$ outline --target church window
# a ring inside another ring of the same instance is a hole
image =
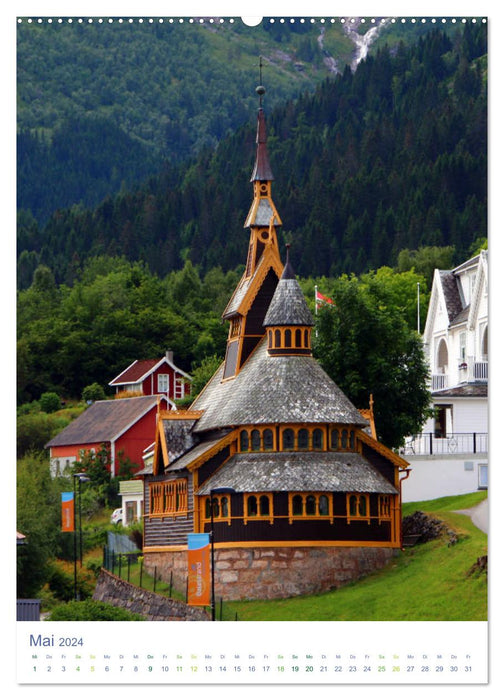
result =
[[[322,517],[323,516],[329,515],[329,500],[327,496],[323,494],[319,496],[319,513]]]
[[[269,450],[273,450],[274,445],[273,442],[273,433],[271,429],[265,429],[263,433],[263,447],[265,451]]]
[[[307,329],[304,331],[305,343],[305,347],[309,347],[309,332]]]
[[[289,498],[289,523],[296,519],[330,519],[333,523],[333,518],[331,514],[332,506],[332,494],[318,493],[300,493],[296,494],[291,494]]]
[[[292,497],[292,514],[295,516],[303,516],[303,497],[300,495],[296,495]]]
[[[310,494],[310,495],[306,496],[305,507],[305,514],[308,516],[312,515],[310,516],[316,515],[316,499],[314,495]]]
[[[331,432],[331,436],[330,447],[331,450],[338,450],[339,446],[339,430],[334,428]]]
[[[211,503],[213,500],[213,519],[216,521],[226,521],[229,525],[231,522],[231,503],[229,497],[226,495],[221,495],[215,494],[211,497],[205,498],[204,517],[205,520],[211,520]]]
[[[244,452],[248,451],[249,447],[249,438],[248,433],[245,429],[240,432],[240,452]]]
[[[275,338],[274,343],[274,347],[278,348],[281,347],[281,333],[279,329],[276,329],[274,333]]]
[[[282,446],[284,450],[294,450],[294,431],[289,428],[283,430],[282,437]]]
[[[321,429],[315,429],[313,432],[312,443],[314,451],[315,450],[322,450],[323,448],[323,433]]]
[[[244,523],[247,524],[248,520],[261,520],[268,519],[271,524],[273,521],[273,509],[272,494],[268,493],[269,494],[254,494],[244,495]]]
[[[355,448],[355,433],[352,429],[349,433],[349,446],[351,450],[354,450]]]
[[[307,429],[301,429],[298,433],[298,449],[300,450],[304,450],[308,449],[309,445],[309,434]]]
[[[347,496],[347,524],[352,520],[366,520],[368,524],[370,523],[369,504],[369,494],[361,494],[349,493]]]
[[[254,451],[260,451],[261,447],[261,436],[259,430],[255,429],[253,429],[251,435],[251,449]]]
[[[292,345],[292,333],[290,329],[286,329],[285,332],[285,346],[286,348],[290,348]]]
[[[247,516],[250,517],[256,517],[258,514],[257,498],[253,495],[247,497]]]
[[[297,348],[301,348],[302,344],[302,333],[301,329],[296,329],[295,334],[295,345]]]
[[[341,442],[341,448],[345,450],[348,448],[348,432],[345,428],[343,431],[342,429]]]

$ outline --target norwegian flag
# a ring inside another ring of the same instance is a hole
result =
[[[316,311],[320,308],[325,304],[329,304],[334,305],[334,301],[330,298],[326,296],[319,292],[317,287],[315,287],[315,295]]]

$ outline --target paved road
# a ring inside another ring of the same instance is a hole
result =
[[[487,534],[488,534],[489,517],[488,506],[488,499],[486,499],[479,504],[471,509],[456,511],[457,512],[470,516],[474,525]]]

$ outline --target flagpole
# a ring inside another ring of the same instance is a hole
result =
[[[418,334],[420,334],[420,284],[421,283],[417,282],[417,326]]]

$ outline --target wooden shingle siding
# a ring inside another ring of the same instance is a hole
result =
[[[192,478],[189,472],[185,471],[178,474],[177,478],[187,478],[187,503],[188,511],[186,516],[164,516],[160,517],[154,516],[148,517],[151,511],[150,496],[150,484],[158,482],[165,483],[167,480],[165,476],[151,477],[145,479],[144,497],[146,518],[144,520],[144,547],[160,547],[187,544],[187,535],[194,530],[194,519],[193,515],[194,503],[194,498],[192,484]]]

